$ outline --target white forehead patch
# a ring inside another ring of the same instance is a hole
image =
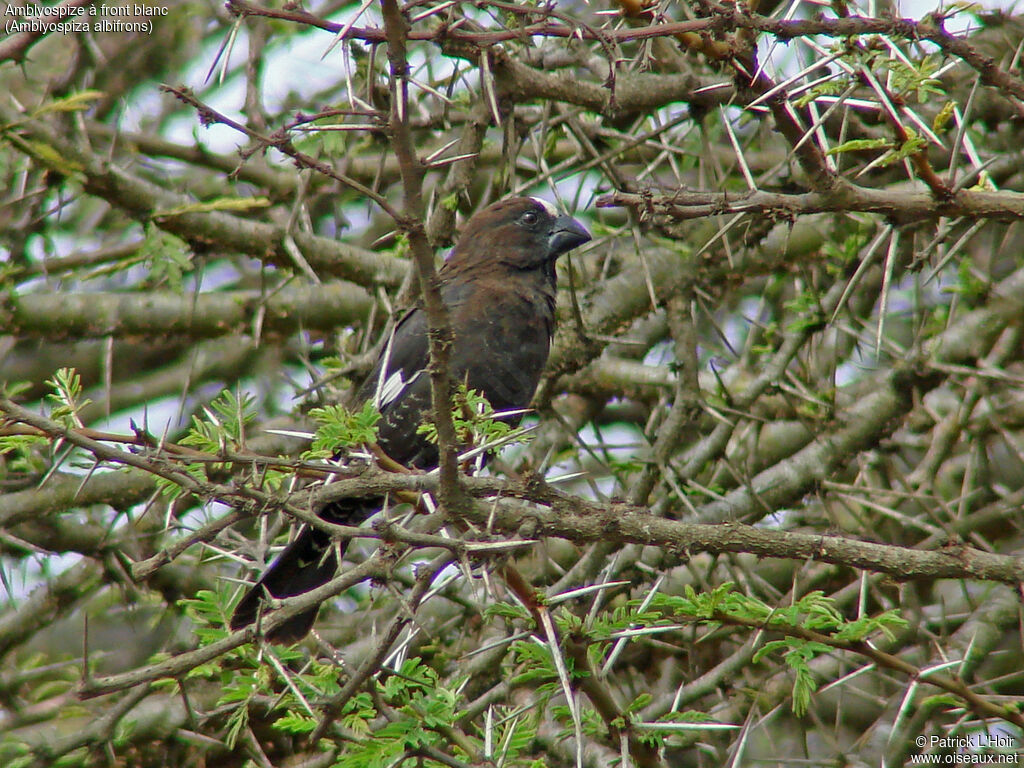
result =
[[[529,198],[542,207],[548,215],[558,218],[558,210],[549,202],[543,199],[536,197]]]

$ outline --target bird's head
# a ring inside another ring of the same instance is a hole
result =
[[[479,268],[498,267],[516,271],[540,271],[553,277],[554,262],[563,254],[589,241],[591,236],[578,221],[566,215],[562,215],[547,201],[531,197],[514,197],[495,203],[470,218],[447,262],[446,270],[451,272],[474,271]]]

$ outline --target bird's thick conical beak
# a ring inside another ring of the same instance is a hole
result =
[[[591,240],[591,235],[581,224],[571,217],[564,215],[556,218],[548,240],[548,252],[550,258],[556,258],[573,249]]]

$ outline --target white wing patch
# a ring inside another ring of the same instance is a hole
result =
[[[380,388],[376,400],[376,405],[378,409],[382,409],[400,397],[407,387],[415,382],[424,371],[424,368],[417,371],[407,383],[404,379],[400,369],[391,374],[383,383]]]
[[[555,218],[559,216],[557,209],[549,202],[541,198],[535,197],[531,197],[531,199],[543,208],[547,214]]]
[[[405,389],[406,383],[403,378],[401,370],[397,370],[390,375],[379,389],[376,399],[376,405],[378,409],[382,408],[396,399],[401,393]]]
[[[377,379],[377,383],[373,400],[375,408],[379,411],[382,405],[382,392],[385,385],[385,376],[390,363],[390,359],[397,325],[393,325],[390,331],[389,336],[384,352],[383,358],[380,364],[380,370]]]

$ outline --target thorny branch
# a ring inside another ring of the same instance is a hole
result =
[[[439,465],[442,480],[441,501],[447,506],[458,502],[457,459],[458,442],[451,414],[451,380],[449,372],[450,351],[453,337],[448,311],[442,299],[436,276],[433,253],[425,232],[425,208],[422,193],[423,169],[416,155],[409,126],[409,66],[406,50],[408,23],[400,11],[397,0],[382,0],[390,73],[389,84],[391,99],[389,126],[394,150],[399,161],[405,201],[404,215],[394,217],[396,222],[408,237],[428,323],[432,412],[438,435]]]

